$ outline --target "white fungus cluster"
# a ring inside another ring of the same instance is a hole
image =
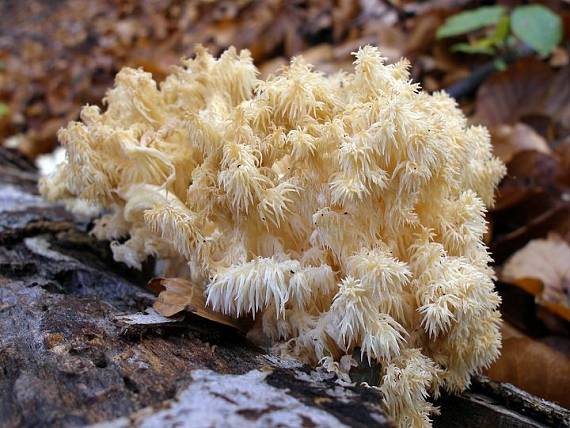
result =
[[[496,359],[500,346],[498,303],[483,237],[485,205],[492,205],[494,188],[504,173],[504,166],[492,156],[489,135],[483,127],[470,127],[452,99],[443,93],[428,95],[410,81],[407,61],[387,66],[376,48],[368,46],[356,52],[354,73],[324,76],[297,57],[280,74],[261,80],[248,52],[229,49],[217,60],[201,48],[159,85],[144,71],[126,68],[117,75],[115,87],[107,93],[105,112],[91,105],[82,109],[81,122],[73,122],[59,132],[60,142],[67,147],[67,159],[53,176],[41,183],[42,194],[51,199],[86,200],[103,209],[93,231],[97,238],[110,240],[115,259],[138,269],[148,256],[155,256],[160,275],[184,277],[205,294],[210,308],[235,317],[257,317],[266,336],[305,362],[331,364],[358,348],[364,358],[381,365],[383,373],[379,386],[384,395],[384,406],[400,426],[429,426],[434,407],[426,400],[441,388],[457,392],[469,385],[470,376]]]

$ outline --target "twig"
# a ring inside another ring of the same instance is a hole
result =
[[[475,68],[471,74],[466,78],[457,82],[446,89],[446,92],[453,98],[458,99],[470,95],[492,74],[498,70],[497,62],[502,60],[505,64],[510,64],[521,58],[527,57],[533,55],[534,51],[529,47],[524,45],[520,47],[508,52],[492,61]]]

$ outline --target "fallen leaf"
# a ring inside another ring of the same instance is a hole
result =
[[[554,48],[554,50],[549,60],[549,63],[551,66],[556,68],[565,66],[569,64],[570,60],[569,54],[567,50],[561,47]]]
[[[369,40],[366,44],[373,44],[378,46],[383,56],[387,58],[389,62],[396,62],[404,56],[408,41],[407,39],[407,35],[397,26],[380,21],[370,21],[365,27],[363,31],[363,36]],[[352,48],[352,51],[356,51],[357,49]],[[369,38],[373,35],[373,39]]]
[[[165,317],[171,317],[184,311],[186,311],[206,319],[241,330],[244,330],[246,320],[237,320],[226,316],[212,310],[206,306],[206,300],[202,288],[183,278],[155,278],[149,281],[148,287],[155,292],[160,292],[153,306],[156,311],[161,315]]]
[[[413,18],[409,24],[412,31],[406,38],[406,56],[413,56],[419,52],[424,52],[430,48],[433,43],[438,28],[443,21],[443,15],[437,11],[420,14]]]
[[[567,203],[560,203],[548,208],[543,212],[530,220],[526,223],[516,222],[516,227],[510,227],[513,229],[507,233],[497,232],[497,221],[493,219],[495,235],[490,245],[491,252],[496,263],[502,263],[511,255],[528,243],[531,239],[538,239],[545,236],[551,231],[558,231],[562,225],[567,224],[570,217],[570,208]],[[508,222],[509,212],[519,211],[515,208],[500,215],[502,223]],[[541,206],[541,200],[536,204]],[[497,218],[494,214],[493,218]]]
[[[522,150],[515,154],[507,164],[507,177],[500,183],[495,211],[500,211],[511,208],[532,198],[532,202],[536,202],[536,194],[552,194],[553,201],[557,199],[560,193],[556,186],[563,175],[559,161],[556,157],[534,150]],[[534,203],[527,211],[518,213],[528,220],[530,216],[534,217],[537,213],[545,211],[548,207],[544,205],[538,206]]]
[[[524,150],[515,154],[507,164],[507,176],[503,179],[498,188],[495,207],[490,211],[490,219],[493,225],[493,236],[490,246],[496,263],[501,263],[531,240],[544,237],[551,231],[555,231],[570,242],[570,177],[566,163],[558,148],[555,152],[548,154],[534,150]]]
[[[183,2],[172,0],[128,2],[77,0],[61,0],[56,7],[42,0],[28,0],[23,6],[0,1],[0,20],[3,32],[0,42],[0,96],[9,109],[9,114],[0,117],[0,139],[23,133],[33,147],[24,147],[25,152],[32,157],[52,150],[56,143],[56,127],[43,125],[57,121],[65,123],[76,118],[81,105],[97,103],[112,85],[116,73],[124,66],[142,67],[151,72],[159,82],[164,77],[172,64],[177,64],[180,56],[192,56],[196,44],[204,45],[217,55],[231,45],[239,49],[248,48],[258,65],[275,57],[296,55],[318,44],[336,45],[363,37],[363,29],[372,22],[393,23],[398,19],[395,9],[378,1],[366,4],[345,0],[333,4],[325,0],[294,2],[283,0],[228,0],[208,1],[198,0]],[[368,43],[376,43],[376,33]],[[336,59],[326,64],[338,64]]]
[[[553,153],[544,138],[527,125],[522,123],[517,123],[514,125],[499,125],[491,130],[494,154],[501,159],[504,163],[508,163],[516,154],[524,150],[534,150],[549,155]]]
[[[527,279],[537,279],[541,281],[544,287],[537,297],[544,302],[559,304],[570,306],[570,245],[556,234],[550,234],[547,239],[536,239],[531,241],[524,247],[509,258],[501,271],[501,280],[512,283],[522,282]]]
[[[557,122],[564,127],[566,132],[568,132],[570,125],[570,66],[566,66],[558,71],[550,83],[547,93],[543,93],[540,99],[542,101],[541,105],[540,112],[548,116],[552,117],[553,121]],[[566,137],[567,135],[562,136]]]
[[[570,136],[570,66],[566,66],[557,71],[535,58],[526,58],[518,61],[505,71],[494,74],[480,86],[476,99],[476,113],[473,120],[491,128],[505,124],[513,125],[519,122],[524,122],[532,126],[552,144],[556,143]]]
[[[570,186],[570,136],[561,142],[554,148],[554,152],[558,159],[559,159],[562,170],[562,180],[566,185]]]
[[[528,58],[517,61],[505,71],[496,73],[484,82],[479,89],[476,98],[476,120],[490,127],[494,127],[503,124],[514,124],[528,115],[539,113],[543,110],[543,100],[554,74],[548,65],[534,58]]]
[[[500,358],[484,373],[495,381],[510,383],[535,395],[556,402],[565,407],[570,407],[570,396],[567,391],[570,384],[570,340],[562,337],[553,336],[545,338],[539,340],[524,336],[514,336],[504,339]]]

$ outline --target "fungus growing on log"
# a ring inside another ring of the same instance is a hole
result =
[[[262,82],[248,52],[230,48],[217,60],[200,47],[195,58],[185,60],[158,86],[145,71],[123,68],[105,99],[105,112],[94,106],[83,107],[80,120],[59,131],[59,140],[67,149],[67,160],[39,186],[47,199],[83,200],[102,208],[92,233],[99,239],[110,240],[115,259],[137,269],[148,256],[156,257],[157,275],[183,278],[205,296],[208,307],[231,317],[255,317],[264,334],[281,350],[309,363],[335,366],[341,356],[359,350],[364,360],[375,361],[383,369],[379,384],[386,409],[401,426],[430,426],[429,417],[436,409],[427,401],[441,389],[458,392],[469,386],[470,376],[496,360],[500,347],[498,296],[494,291],[488,253],[483,240],[486,206],[492,205],[494,190],[506,168],[492,155],[488,130],[470,125],[453,100],[443,92],[429,95],[410,81],[406,60],[388,66],[376,47],[365,46],[356,53],[354,73],[325,76],[297,57],[278,74]]]

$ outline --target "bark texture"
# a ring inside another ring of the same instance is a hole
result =
[[[113,261],[107,244],[96,241],[88,235],[89,225],[71,217],[62,207],[46,203],[37,195],[35,168],[12,151],[0,149],[0,427],[58,427],[94,425],[112,427],[221,427],[232,426],[289,427],[392,426],[380,407],[381,397],[377,390],[363,386],[341,386],[331,374],[265,355],[234,330],[190,315],[167,320],[150,309],[154,296],[143,289],[151,270],[133,271]],[[441,399],[442,414],[433,425],[443,427],[500,426],[517,427],[570,426],[568,411],[509,387],[480,379],[474,392]],[[379,375],[374,369],[361,369],[354,378],[369,380]]]
[[[380,394],[364,387],[340,387],[331,375],[267,356],[230,328],[190,316],[170,320],[148,310],[155,297],[143,288],[149,276],[147,272],[132,271],[113,261],[107,243],[99,243],[87,234],[88,225],[75,220],[61,207],[46,203],[37,195],[35,168],[12,152],[3,150],[0,156],[0,427],[79,426],[110,421],[110,425],[172,426],[180,424],[191,426],[343,426],[390,426],[380,407]]]

